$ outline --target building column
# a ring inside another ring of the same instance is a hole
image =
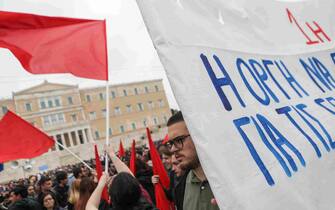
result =
[[[57,140],[56,136],[52,136],[53,140],[54,138],[55,144],[55,151],[59,151],[59,150],[58,146],[56,142],[57,142]]]
[[[91,130],[91,128],[87,128],[88,134],[88,142],[90,142],[94,141],[93,138]]]
[[[75,135],[77,140],[77,144],[80,145],[81,144],[79,136],[78,130],[73,131],[75,132]]]
[[[83,129],[82,130],[84,143],[89,143],[88,139],[86,135],[86,129],[85,128]]]
[[[73,140],[71,132],[73,131],[69,131],[68,134],[71,147],[75,146]]]

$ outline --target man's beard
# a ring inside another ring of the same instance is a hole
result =
[[[181,164],[179,165],[182,170],[186,171],[198,168],[200,166],[200,162],[198,156],[197,156],[193,158],[192,161],[189,162],[184,164],[183,163],[179,163]]]

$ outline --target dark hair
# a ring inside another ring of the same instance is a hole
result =
[[[167,121],[167,126],[170,126],[176,123],[184,121],[184,119],[181,111],[179,111],[177,112],[169,118],[168,123]]]
[[[74,177],[77,179],[79,178],[79,174],[81,173],[81,167],[75,167],[72,169]]]
[[[41,196],[39,201],[41,205],[43,210],[47,210],[46,209],[44,206],[44,198],[49,195],[53,198],[54,202],[54,208],[52,209],[58,209],[58,204],[56,196],[53,192],[49,191],[47,192],[42,194],[42,196]]]
[[[64,171],[60,171],[56,172],[56,181],[59,183],[63,180],[67,179],[67,173]]]
[[[167,156],[172,156],[173,153],[171,152],[165,144],[160,144],[157,148],[157,149],[161,155],[163,154]]]
[[[19,195],[23,198],[26,198],[28,195],[27,188],[24,186],[17,186],[12,190],[11,189],[10,193],[14,193],[15,195]]]
[[[42,186],[45,182],[50,181],[51,181],[51,178],[47,176],[41,176],[40,180],[39,181],[39,186]]]
[[[124,210],[131,209],[138,204],[139,201],[141,197],[141,190],[139,182],[133,176],[128,173],[124,172],[122,172],[117,175],[114,178],[110,187],[109,192],[114,209],[118,210],[120,209]]]
[[[79,190],[79,198],[75,205],[75,209],[78,210],[85,210],[86,205],[88,200],[95,189],[96,185],[92,179],[87,177],[85,177],[81,179]]]

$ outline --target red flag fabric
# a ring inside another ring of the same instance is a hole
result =
[[[24,120],[10,111],[9,110],[0,122],[0,163],[2,163],[19,159],[28,159],[36,157],[41,155],[46,152],[55,144],[54,140],[47,135]]]
[[[167,133],[163,140],[162,144],[166,144],[169,140],[168,134]]]
[[[123,157],[125,157],[125,151],[121,140],[120,139],[119,150],[118,154],[120,158]]]
[[[136,147],[135,140],[133,140],[132,145],[131,152],[130,163],[129,167],[133,174],[135,175],[136,173],[136,152],[135,145]]]
[[[158,209],[163,210],[169,210],[174,209],[174,207],[173,203],[168,200],[162,187],[166,188],[164,189],[169,189],[170,185],[170,182],[169,177],[165,169],[158,152],[152,140],[152,139],[149,128],[146,128],[150,151],[151,159],[152,159],[153,169],[154,175],[159,175],[160,184],[155,184],[155,191],[156,205]]]
[[[99,181],[101,177],[103,172],[102,165],[100,159],[100,157],[98,151],[96,143],[94,146],[95,154],[96,170],[98,179]],[[107,187],[105,187],[102,193],[102,197],[101,198],[107,202],[109,202],[109,197],[107,189]]]
[[[9,49],[20,62],[24,69],[33,74],[70,73],[76,76],[86,78],[101,80],[108,80],[107,53],[105,20],[92,20],[56,17],[52,17],[21,13],[0,11],[0,47]]]

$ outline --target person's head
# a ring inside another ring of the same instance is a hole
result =
[[[54,193],[50,192],[45,192],[47,193],[43,193],[43,194],[40,201],[42,206],[43,206],[43,210],[48,210],[52,209],[52,210],[57,208],[58,204],[57,205],[57,200]]]
[[[46,176],[41,176],[41,178],[39,182],[39,184],[41,192],[45,193],[46,192],[51,190],[52,188],[52,182],[50,177]]]
[[[139,182],[131,175],[129,173],[121,172],[114,177],[111,184],[109,188],[109,193],[112,203],[113,206],[117,209],[129,209],[129,207],[135,206],[138,202],[141,196],[141,190]]]
[[[72,171],[73,171],[73,174],[76,179],[79,179],[83,177],[82,170],[81,172],[81,167],[74,167]]]
[[[28,196],[33,197],[35,196],[35,189],[34,185],[29,185],[27,189]]]
[[[23,186],[19,186],[15,187],[12,191],[11,189],[9,196],[9,200],[12,202],[10,203],[14,203],[23,199],[27,197],[28,193],[27,192],[27,188]]]
[[[56,179],[57,183],[58,183],[63,186],[65,186],[67,184],[68,180],[67,173],[64,171],[59,171],[57,172],[56,173]]]
[[[69,198],[69,202],[74,205],[79,199],[80,184],[81,180],[79,179],[75,179],[77,180],[74,180],[71,186]]]
[[[85,177],[81,179],[79,189],[79,199],[77,203],[75,205],[75,209],[78,210],[85,210],[86,205],[88,200],[93,192],[96,186],[96,184],[91,178]]]
[[[179,165],[181,163],[176,159],[175,155],[172,155],[172,170],[176,175],[177,177],[181,177],[185,172],[185,171],[181,169]]]
[[[199,159],[196,150],[195,146],[190,135],[182,114],[180,111],[175,114],[169,119],[167,124],[168,128],[168,135],[170,139],[167,143],[167,145],[172,153],[174,154],[176,158],[180,163],[179,165],[182,170],[186,170],[198,168],[200,165]]]
[[[170,170],[172,167],[172,152],[168,149],[166,145],[161,144],[158,148],[158,150],[162,157],[162,161],[164,165],[166,170]]]
[[[34,175],[30,175],[32,176],[29,176],[29,184],[35,185],[34,184],[36,183],[37,179],[38,178]]]
[[[86,166],[82,165],[81,168],[81,172],[83,177],[89,177],[90,176],[90,172],[88,168]]]

